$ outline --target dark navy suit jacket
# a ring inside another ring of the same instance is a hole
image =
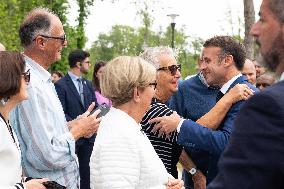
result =
[[[215,88],[209,88],[204,84],[201,81],[198,74],[190,78],[179,83],[178,90],[171,98],[170,105],[171,109],[175,110],[181,116],[186,119],[190,119],[194,121],[198,120],[201,117],[207,113],[216,103],[216,97],[219,90]],[[199,170],[201,170],[206,177],[207,175],[209,156],[208,152],[198,149],[194,148],[184,147],[184,149],[189,155]],[[193,188],[193,182],[190,174],[183,170],[183,177],[185,188]]]
[[[178,138],[178,143],[183,146],[196,149],[204,150],[209,152],[209,165],[207,179],[208,183],[215,177],[218,171],[217,167],[217,163],[229,139],[233,126],[233,122],[240,108],[244,101],[239,101],[232,106],[226,115],[224,119],[217,130],[208,129],[191,120],[185,120],[181,126]],[[243,76],[238,77],[231,85],[228,90],[228,91],[238,83],[242,84],[246,84],[255,91],[257,91],[257,89],[246,81],[246,78]]]
[[[215,179],[208,187],[210,189],[284,189],[284,81],[277,84],[266,89],[250,98],[245,104],[240,111],[234,122],[234,129],[232,133],[230,141],[223,155],[220,159],[219,166],[220,171]]]
[[[61,102],[65,115],[67,121],[70,121],[77,118],[77,116],[82,114],[87,110],[89,106],[92,102],[96,102],[96,106],[97,104],[96,97],[93,89],[92,84],[90,81],[83,78],[82,82],[83,84],[83,89],[85,106],[82,104],[81,99],[77,90],[71,78],[67,73],[64,77],[55,83],[55,87],[59,98]],[[88,139],[90,142],[94,142],[95,138],[95,135]],[[77,142],[77,144],[80,143],[80,138]]]

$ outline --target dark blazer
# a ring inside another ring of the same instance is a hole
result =
[[[57,92],[57,94],[61,102],[65,115],[67,121],[70,121],[74,119],[79,115],[83,114],[88,108],[91,103],[95,101],[97,105],[96,97],[93,89],[92,84],[90,81],[83,78],[82,82],[83,84],[83,89],[85,106],[82,105],[81,99],[77,90],[71,78],[67,73],[66,76],[65,76],[55,83],[55,87]],[[89,142],[94,142],[95,138],[95,136],[93,136],[87,140],[91,141]]]
[[[79,115],[83,114],[87,110],[89,106],[92,102],[96,102],[96,106],[97,104],[96,97],[91,82],[85,79],[82,79],[85,107],[82,102],[79,94],[69,74],[65,74],[67,75],[55,83],[55,87],[59,98],[61,102],[65,115],[67,121],[73,120]],[[80,179],[80,187],[86,189],[90,189],[90,170],[89,163],[92,152],[95,139],[95,133],[92,137],[88,138],[83,138],[83,137],[76,141],[76,152],[78,159],[79,163]]]
[[[207,113],[216,103],[216,97],[219,89],[208,87],[202,83],[198,73],[197,75],[190,78],[179,83],[178,90],[172,97],[170,103],[170,108],[175,111],[181,116],[186,119],[190,119],[194,121],[198,120],[201,117]],[[207,175],[209,160],[209,155],[208,151],[203,151],[203,150],[184,147],[184,149],[189,155],[193,161],[199,171],[200,170],[206,177]],[[185,188],[193,188],[193,182],[191,176],[187,171],[183,171],[182,179],[184,180],[184,184]]]
[[[220,160],[219,167],[220,171],[215,180],[210,184],[208,188],[213,189],[278,189],[284,189],[284,81],[277,84],[266,89],[250,98],[240,111],[234,122],[234,129],[229,144]]]
[[[233,126],[233,122],[240,108],[244,101],[239,101],[232,106],[226,115],[224,119],[217,130],[213,130],[202,126],[191,120],[185,120],[181,126],[178,138],[178,143],[183,146],[196,149],[204,150],[209,152],[209,165],[207,179],[208,184],[216,175],[218,171],[217,167],[217,163],[221,154],[225,148],[231,134]],[[238,83],[242,84],[246,84],[255,91],[257,91],[257,89],[246,81],[246,78],[243,76],[238,77],[231,85],[228,90],[228,91]]]

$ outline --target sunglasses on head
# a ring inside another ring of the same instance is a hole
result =
[[[29,83],[30,81],[30,70],[29,68],[26,72],[22,73],[23,76],[26,83]]]
[[[179,64],[177,65],[173,65],[165,67],[158,68],[157,71],[161,71],[161,70],[165,71],[169,70],[171,74],[171,75],[175,75],[178,70],[180,73],[181,69],[181,65]]]

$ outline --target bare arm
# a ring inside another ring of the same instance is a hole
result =
[[[253,95],[253,91],[245,84],[238,84],[235,86],[219,100],[213,108],[206,114],[196,121],[199,124],[205,127],[213,129],[217,129],[220,124],[229,110],[233,104],[241,100],[245,100],[249,98],[249,97]]]
[[[192,179],[194,183],[194,189],[205,189],[206,187],[206,178],[203,173],[200,170],[196,170],[198,171],[192,176]],[[193,168],[196,168],[196,166],[192,160],[185,151],[186,150],[183,150],[179,158],[179,161],[182,165],[184,169],[188,172]]]

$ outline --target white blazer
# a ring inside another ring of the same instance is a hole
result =
[[[100,125],[97,135],[90,161],[90,167],[91,175],[90,177],[92,189],[110,189],[114,188],[133,189],[165,189],[169,177],[172,177],[167,172],[162,162],[156,153],[149,140],[145,134],[140,131],[140,125],[136,123],[134,119],[124,112],[118,109],[112,107],[108,114],[104,116]]]
[[[21,183],[22,174],[21,161],[21,156],[20,151],[14,143],[11,134],[10,134],[6,124],[2,118],[0,116],[0,189],[9,189],[11,188],[16,189],[15,184],[17,183]],[[17,144],[19,146],[16,136],[16,134],[13,134]]]

